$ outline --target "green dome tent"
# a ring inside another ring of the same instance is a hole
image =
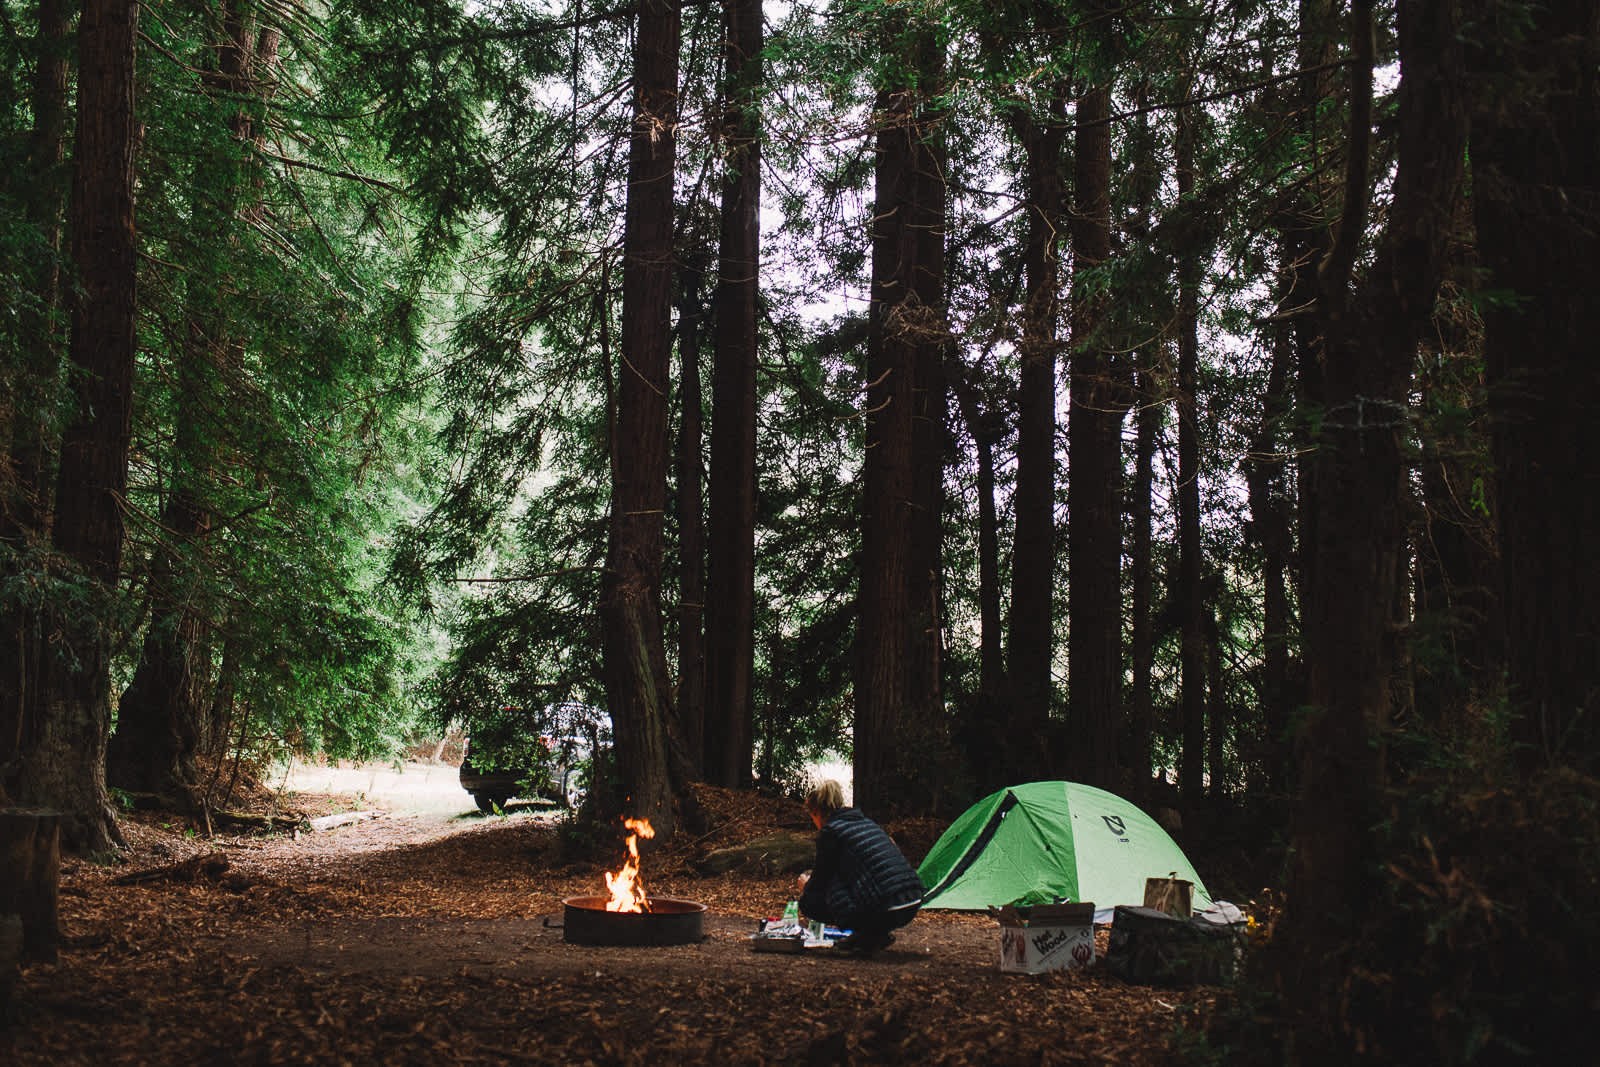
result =
[[[918,871],[925,888],[923,907],[957,910],[983,910],[992,905],[1049,903],[1062,900],[1094,903],[1098,909],[1143,904],[1146,878],[1174,876],[1194,883],[1193,902],[1197,909],[1212,902],[1194,869],[1172,838],[1136,805],[1104,790],[1073,782],[1041,781],[1001,789],[973,805],[948,828],[924,859]]]

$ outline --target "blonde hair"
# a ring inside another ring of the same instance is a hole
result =
[[[825,820],[845,806],[842,788],[838,781],[830,779],[821,782],[814,786],[807,795],[805,802],[806,809],[819,815]]]

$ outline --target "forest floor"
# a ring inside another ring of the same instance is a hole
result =
[[[705,902],[703,941],[674,947],[591,947],[563,940],[564,899],[605,893],[604,873],[621,867],[620,843],[580,846],[547,810],[515,805],[507,815],[482,816],[469,806],[425,803],[329,830],[207,838],[173,816],[139,813],[122,824],[130,846],[116,865],[68,859],[61,874],[61,959],[24,968],[0,1031],[0,1061],[8,1064],[207,1063],[628,1064],[687,1063],[1178,1063],[1224,995],[1220,989],[1130,986],[1101,966],[1029,976],[999,971],[998,926],[987,916],[930,911],[919,916],[888,949],[863,959],[821,948],[797,955],[755,952],[751,939],[761,917],[778,914],[793,892],[793,874],[698,874],[696,862],[708,850],[810,825],[794,802],[710,789],[700,792],[713,832],[644,854],[641,876],[649,893]],[[383,797],[361,792],[290,794],[296,816],[364,810]],[[915,862],[943,826],[914,822],[888,826]]]

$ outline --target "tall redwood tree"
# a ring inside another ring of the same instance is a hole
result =
[[[1374,827],[1380,822],[1392,675],[1396,662],[1395,592],[1405,577],[1405,534],[1407,405],[1420,337],[1429,329],[1465,158],[1466,130],[1457,8],[1448,0],[1427,0],[1399,5],[1400,84],[1395,102],[1399,153],[1392,200],[1373,261],[1359,282],[1354,271],[1367,214],[1374,26],[1372,0],[1358,0],[1351,14],[1351,99],[1344,215],[1320,269],[1316,319],[1322,339],[1326,402],[1316,453],[1316,565],[1309,578],[1305,611],[1309,701],[1295,740],[1299,781],[1293,816],[1287,903],[1278,941],[1287,961],[1281,976],[1289,1002],[1339,1030],[1352,956],[1357,952],[1380,869]]]
[[[675,713],[664,645],[661,593],[668,429],[673,263],[674,180],[681,14],[678,0],[644,0],[639,9],[634,60],[634,122],[630,147],[623,244],[623,295],[621,353],[612,454],[613,479],[606,566],[601,595],[607,701],[614,725],[616,756],[628,814],[652,819],[658,841],[671,837],[676,829],[673,738]]]
[[[891,83],[878,92],[875,111],[878,125],[872,234],[872,275],[868,341],[863,516],[859,585],[859,655],[855,687],[854,788],[856,803],[877,811],[914,803],[933,785],[924,773],[928,732],[938,719],[939,624],[939,503],[936,482],[944,415],[942,363],[947,337],[943,307],[944,168],[930,92],[943,69],[941,46],[930,29],[897,23],[889,35],[899,63]]]
[[[27,566],[21,560],[48,537],[50,496],[48,419],[62,355],[63,341],[58,324],[62,290],[59,254],[68,189],[64,171],[69,80],[68,47],[68,4],[63,0],[42,0],[38,5],[37,56],[31,95],[33,122],[29,147],[27,218],[43,239],[33,272],[37,302],[22,309],[20,357],[0,380],[0,425],[10,427],[0,439],[0,468],[7,475],[0,484],[0,543],[13,554],[0,573],[0,580],[11,586],[12,569]],[[13,602],[0,609],[0,797],[15,772],[21,739],[37,708],[41,657],[45,644],[39,613],[27,604]]]
[[[758,93],[761,86],[762,0],[723,0],[726,40],[721,141],[725,154],[722,187],[720,252],[716,296],[710,497],[705,757],[706,778],[731,788],[749,785],[753,763],[753,707],[757,393],[761,162]]]
[[[1069,726],[1072,742],[1063,761],[1069,778],[1107,788],[1117,788],[1116,732],[1122,713],[1122,647],[1121,574],[1123,475],[1121,428],[1132,390],[1120,378],[1130,372],[1103,337],[1104,292],[1091,273],[1111,256],[1110,201],[1111,177],[1109,73],[1079,95],[1075,144],[1074,195],[1070,229],[1074,261],[1071,325],[1068,498],[1069,612]]]
[[[999,788],[1005,781],[1044,778],[1050,775],[1049,722],[1054,693],[1056,528],[1055,511],[1057,479],[1056,420],[1062,247],[1065,235],[1065,184],[1062,168],[1066,134],[1066,85],[1050,85],[1040,114],[1019,109],[1012,125],[1023,151],[1028,213],[1024,265],[1026,284],[1022,321],[1021,361],[1019,374],[1016,472],[1007,672],[1010,709],[1007,756],[1009,774],[992,767],[987,788]]]
[[[1594,775],[1600,764],[1600,568],[1589,542],[1600,518],[1600,468],[1592,415],[1600,401],[1600,366],[1595,357],[1600,308],[1593,296],[1600,271],[1595,238],[1600,229],[1600,83],[1595,76],[1600,30],[1592,5],[1475,2],[1467,6],[1480,31],[1473,37],[1472,176],[1475,221],[1489,299],[1484,301],[1485,352],[1500,537],[1499,573],[1513,737],[1524,774],[1563,764]]]
[[[111,626],[122,560],[135,350],[136,250],[133,171],[135,145],[134,98],[135,45],[140,5],[128,0],[87,0],[78,28],[78,120],[69,224],[71,260],[78,292],[71,302],[69,364],[75,386],[76,412],[62,440],[51,542],[64,562],[92,592],[91,603],[68,606],[54,622],[62,638],[43,658],[39,706],[29,716],[22,743],[17,796],[21,803],[64,810],[63,844],[77,850],[100,851],[119,840],[105,785],[105,756],[111,713]]]

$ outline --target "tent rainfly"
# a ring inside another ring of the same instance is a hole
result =
[[[1052,903],[1061,900],[1094,903],[1099,910],[1121,905],[1143,905],[1146,878],[1174,877],[1194,882],[1193,903],[1198,910],[1212,901],[1189,861],[1168,834],[1136,805],[1104,790],[1069,781],[1040,781],[1004,788],[975,803],[947,829],[922,862],[919,870],[925,889],[923,907],[957,910],[983,910],[995,905]]]

